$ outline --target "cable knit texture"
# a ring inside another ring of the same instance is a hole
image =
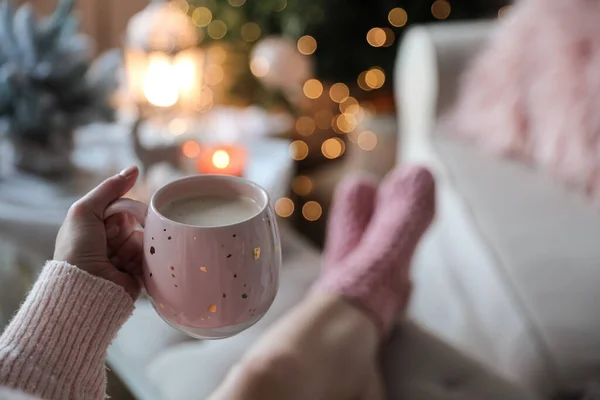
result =
[[[0,384],[45,399],[105,399],[106,378],[104,362],[108,346],[118,330],[133,311],[133,300],[120,286],[89,274],[64,262],[49,261],[20,309],[0,338]],[[13,399],[27,398],[17,392],[7,396],[6,391],[0,391],[0,398]]]
[[[377,189],[375,182],[364,177],[353,177],[342,182],[336,191],[329,221],[326,247],[324,272],[315,285],[316,289],[338,293],[365,310],[384,333],[388,332],[393,320],[407,305],[411,290],[409,266],[416,246],[433,219],[435,207],[435,189],[433,177],[429,171],[420,167],[408,167],[394,170]]]

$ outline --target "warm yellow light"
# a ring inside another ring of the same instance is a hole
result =
[[[498,16],[499,18],[503,18],[506,17],[507,14],[510,10],[511,8],[512,7],[507,5],[500,8],[498,12]]]
[[[193,141],[188,141],[184,143],[182,147],[182,151],[185,156],[189,158],[194,158],[198,156],[200,152],[200,147],[198,143]]]
[[[289,149],[291,158],[298,161],[303,160],[308,156],[309,150],[308,146],[304,141],[300,140],[293,141],[290,145]]]
[[[346,100],[349,96],[349,90],[348,88],[345,84],[341,83],[336,83],[331,86],[331,87],[329,91],[330,98],[336,103],[340,103]]]
[[[212,157],[212,162],[215,167],[219,169],[223,169],[230,165],[230,157],[226,150],[218,150],[216,151],[215,151]]]
[[[148,102],[158,107],[169,107],[175,105],[179,97],[179,91],[178,89],[179,83],[167,56],[161,53],[152,53],[149,57],[149,61],[147,70],[143,85],[143,92]]]
[[[367,85],[366,80],[366,75],[368,71],[362,71],[359,75],[357,79],[357,83],[359,87],[363,90],[368,91],[373,90]]]
[[[391,28],[385,27],[383,29],[386,35],[386,39],[383,45],[383,47],[389,47],[393,44],[395,39],[395,35]]]
[[[309,79],[309,80],[305,82],[303,89],[305,96],[311,99],[316,99],[320,97],[323,91],[323,86],[321,82],[319,80],[315,79]]]
[[[212,85],[217,85],[223,80],[224,76],[224,72],[221,66],[215,64],[211,64],[206,67],[205,74],[205,80],[207,84]]]
[[[349,97],[342,101],[339,105],[339,109],[341,113],[350,112],[348,113],[354,114],[355,112],[355,108],[359,108],[358,101],[353,97]],[[348,110],[353,110],[351,111]]]
[[[447,18],[450,16],[451,12],[451,7],[450,3],[446,0],[437,0],[432,4],[431,9],[431,11],[433,15],[436,19],[442,20]]]
[[[270,69],[270,65],[267,59],[263,57],[256,57],[251,60],[250,67],[252,73],[257,77],[264,77],[268,74]]]
[[[219,20],[213,20],[208,26],[208,34],[212,39],[216,39],[217,40],[222,38],[226,35],[227,31],[227,27],[225,23],[223,21]]]
[[[406,25],[408,17],[407,12],[402,8],[398,7],[391,10],[388,15],[388,20],[392,26],[399,27]]]
[[[246,0],[228,0],[229,4],[232,6],[237,7],[241,7],[244,3],[245,5]]]
[[[174,6],[178,8],[186,15],[189,9],[189,5],[186,0],[172,0],[170,4],[170,5]]]
[[[275,204],[275,210],[277,214],[281,217],[286,218],[292,215],[294,211],[295,207],[293,201],[290,199],[286,197],[277,200]]]
[[[301,116],[296,122],[296,130],[300,135],[304,136],[308,136],[312,134],[315,130],[315,122],[312,117],[305,116]]]
[[[223,64],[225,61],[227,57],[227,53],[224,48],[218,45],[216,45],[211,47],[207,50],[208,58],[209,62],[217,64]]]
[[[376,27],[369,30],[366,37],[369,44],[374,47],[379,47],[383,46],[386,41],[386,34],[384,30],[380,28]]]
[[[328,109],[323,109],[318,111],[315,115],[315,120],[316,126],[320,129],[328,129],[330,126],[333,116],[332,112]]]
[[[258,24],[257,24],[253,22],[248,22],[241,26],[241,36],[245,41],[250,42],[256,41],[260,36],[261,34],[261,30]]]
[[[180,91],[185,94],[188,94],[198,87],[197,65],[197,61],[194,57],[194,53],[184,52],[177,53],[171,72],[177,82],[177,86]]]
[[[357,126],[357,122],[355,116],[351,114],[344,113],[337,117],[336,122],[337,127],[341,133],[349,133],[353,131]]]
[[[317,47],[317,43],[314,37],[313,37],[309,35],[305,35],[300,38],[297,43],[297,47],[300,53],[307,55],[313,54],[316,51]]]
[[[292,188],[293,192],[300,196],[304,196],[309,195],[313,188],[313,182],[308,176],[300,175],[293,179],[292,184]]]
[[[322,143],[321,149],[322,153],[326,158],[330,159],[334,159],[340,156],[344,153],[345,149],[345,143],[341,139],[337,138],[329,138]]]
[[[302,214],[305,219],[312,222],[317,220],[321,217],[322,213],[322,208],[320,204],[315,201],[310,201],[306,203],[305,203],[302,209]]]
[[[347,138],[348,136],[349,141],[353,143],[357,143],[358,142],[358,138],[359,134],[355,129],[355,131],[348,133]]]
[[[213,105],[213,93],[210,88],[205,86],[200,92],[198,102],[196,106],[196,111],[205,112],[211,109]]]
[[[204,27],[208,25],[212,20],[212,12],[206,7],[197,7],[192,13],[192,19],[195,25],[199,27]]]
[[[366,72],[365,78],[365,82],[368,87],[372,89],[376,89],[380,88],[384,85],[385,81],[385,73],[379,67],[374,67]]]
[[[283,11],[286,7],[287,5],[287,0],[278,0],[273,9],[275,12],[279,12]]]
[[[369,131],[364,131],[359,134],[357,140],[358,145],[362,150],[369,151],[373,150],[376,147],[377,143],[377,137],[373,132]]]
[[[169,122],[169,131],[174,135],[180,135],[186,132],[188,128],[186,121],[180,118],[175,118]]]

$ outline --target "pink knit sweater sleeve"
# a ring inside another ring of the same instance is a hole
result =
[[[120,286],[89,274],[64,262],[49,261],[20,309],[0,338],[0,385],[46,399],[105,399],[106,376],[104,364],[107,348],[119,329],[133,311],[133,300]],[[24,398],[16,392],[7,397],[6,389],[0,389],[0,398],[17,399]]]

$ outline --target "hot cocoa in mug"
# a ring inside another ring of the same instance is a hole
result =
[[[144,227],[143,262],[143,280],[146,291],[157,313],[170,325],[196,338],[212,339],[228,337],[243,331],[257,322],[271,306],[277,292],[281,262],[280,240],[274,212],[266,191],[257,184],[240,178],[220,175],[199,175],[178,180],[165,185],[152,196],[149,205],[129,199],[118,200],[107,209],[105,218],[118,213],[131,213]]]

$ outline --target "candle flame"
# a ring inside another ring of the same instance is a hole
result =
[[[216,168],[221,169],[225,169],[230,163],[230,157],[226,150],[218,150],[214,152],[212,159],[213,164]]]

